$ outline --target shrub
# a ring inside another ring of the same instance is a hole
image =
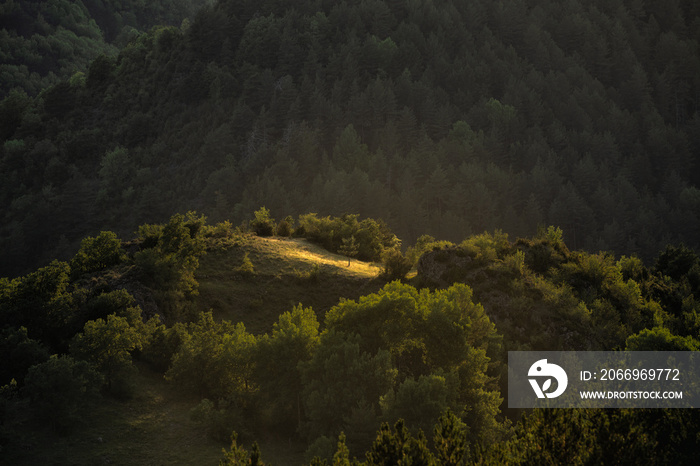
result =
[[[265,207],[261,207],[258,211],[254,212],[255,219],[250,222],[250,227],[258,236],[265,237],[274,235],[275,229],[274,219],[271,218],[269,210]]]
[[[294,230],[294,221],[291,216],[287,216],[285,219],[281,220],[277,226],[276,232],[278,236],[287,237],[291,237]]]
[[[251,276],[255,274],[255,269],[253,264],[249,257],[248,253],[246,252],[243,258],[241,265],[237,268],[238,273],[244,276]]]
[[[382,256],[383,264],[382,276],[390,280],[403,279],[413,266],[410,259],[402,254],[400,250],[396,249],[387,249]]]
[[[99,270],[119,264],[125,259],[125,255],[121,248],[121,242],[117,237],[115,233],[110,231],[103,231],[96,237],[88,237],[82,240],[80,249],[71,261],[70,265],[74,275],[79,275]]]
[[[389,229],[385,223],[371,219],[358,221],[358,214],[351,215],[347,214],[340,217],[329,217],[320,218],[314,213],[299,216],[299,226],[295,232],[295,236],[300,236],[319,244],[331,252],[339,252],[344,240],[354,237],[357,244],[357,259],[367,261],[380,261],[382,252],[386,249],[396,247],[401,243],[398,239]]]

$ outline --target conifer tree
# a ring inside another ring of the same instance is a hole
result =
[[[356,241],[354,235],[349,238],[342,238],[342,244],[339,249],[339,253],[347,257],[348,257],[348,268],[350,265],[350,259],[358,254],[359,250],[359,246]]]

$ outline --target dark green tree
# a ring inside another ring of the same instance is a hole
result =
[[[281,314],[278,320],[273,326],[272,333],[261,336],[257,342],[254,351],[255,370],[254,377],[259,388],[258,396],[262,398],[265,411],[270,417],[269,421],[271,425],[284,426],[300,426],[302,422],[302,385],[299,365],[308,361],[319,343],[318,328],[319,324],[312,309],[298,305],[292,311]]]
[[[457,466],[465,463],[469,455],[469,451],[467,439],[467,425],[449,409],[448,408],[440,417],[435,425],[433,432],[434,433],[433,442],[436,453],[436,459],[438,464],[448,466]]]
[[[223,459],[219,461],[219,466],[264,466],[265,464],[261,459],[261,453],[257,441],[252,444],[250,452],[246,451],[242,445],[238,445],[237,440],[237,433],[233,432],[231,439],[231,445],[229,450],[223,449],[224,457]]]
[[[71,270],[72,274],[76,276],[96,271],[119,264],[127,257],[121,247],[121,242],[115,233],[110,231],[103,231],[96,237],[88,237],[82,240],[80,249],[70,262]]]
[[[99,395],[99,390],[102,384],[102,377],[87,361],[77,361],[69,356],[60,356],[54,355],[47,361],[31,367],[28,372],[24,382],[25,390],[31,401],[34,413],[39,417],[46,420],[54,430],[61,430],[68,429],[81,419],[81,416],[89,406],[88,402]]]
[[[348,258],[348,268],[350,265],[350,258],[357,256],[359,251],[359,247],[355,239],[354,235],[349,238],[343,238],[342,243],[338,251],[341,254]]]
[[[428,466],[437,464],[427,444],[427,440],[422,432],[419,432],[418,436],[414,437],[405,426],[403,420],[398,420],[394,427],[395,431],[392,430],[387,423],[383,423],[371,448],[366,454],[367,463],[373,465],[395,465],[399,466],[417,465]]]
[[[270,236],[274,235],[275,231],[275,226],[274,219],[270,215],[270,211],[265,207],[261,207],[260,209],[254,212],[254,219],[250,222],[250,226],[253,231],[259,236]]]
[[[132,352],[137,349],[141,349],[146,338],[135,327],[131,326],[127,318],[111,314],[105,319],[99,319],[86,322],[83,332],[76,335],[71,345],[71,352],[76,358],[88,361],[104,375],[107,390],[117,396],[131,396],[131,379],[136,369],[132,361]]]

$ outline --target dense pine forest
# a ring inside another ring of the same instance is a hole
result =
[[[20,89],[30,95],[35,95],[47,87],[69,79],[76,73],[84,73],[91,62],[101,54],[115,56],[128,42],[155,25],[180,25],[184,19],[193,16],[197,9],[205,4],[206,0],[145,2],[131,1],[84,1],[55,0],[44,2],[8,0],[0,4],[0,51],[2,58],[0,65],[0,96],[6,97],[11,90]]]
[[[699,6],[694,1],[519,1],[492,1],[334,2],[222,1],[206,6],[179,27],[156,27],[132,38],[116,55],[103,54],[83,70],[32,97],[12,88],[0,107],[2,149],[0,175],[2,275],[16,276],[57,258],[70,258],[83,237],[107,228],[128,237],[140,223],[167,220],[173,213],[195,209],[213,220],[240,221],[263,204],[276,216],[304,214],[337,215],[349,212],[383,219],[409,245],[424,233],[454,241],[498,227],[514,237],[534,235],[539,225],[559,225],[570,247],[637,255],[648,262],[668,243],[697,247],[700,209],[697,158],[700,148],[700,99]],[[104,38],[126,30],[105,26]],[[4,15],[5,23],[21,13]]]
[[[699,447],[700,415],[694,410],[507,409],[507,351],[518,350],[699,350],[700,338],[700,3],[692,0],[468,0],[350,0],[50,1],[9,1],[0,5],[0,344],[0,455],[15,464],[335,464],[693,464]]]

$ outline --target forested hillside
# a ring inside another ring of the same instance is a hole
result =
[[[77,75],[32,98],[14,92],[0,104],[1,135],[0,179],[2,275],[18,274],[55,256],[69,257],[82,237],[106,227],[127,235],[144,221],[195,208],[214,219],[242,220],[247,213],[265,204],[275,217],[314,211],[322,215],[352,212],[383,218],[409,245],[423,232],[456,241],[468,234],[500,228],[514,236],[534,234],[539,224],[559,225],[571,247],[639,255],[649,261],[669,242],[698,246],[700,198],[697,158],[700,148],[700,19],[698,2],[593,1],[383,1],[343,2],[327,1],[284,2],[264,1],[221,1],[200,11],[189,25],[153,29],[130,42],[116,57],[103,56],[92,62],[85,76]]]
[[[61,460],[76,464],[209,464],[228,445],[226,464],[240,465],[261,453],[252,443],[261,442],[263,458],[276,464],[314,464],[357,457],[367,464],[486,464],[693,464],[699,445],[700,416],[697,409],[535,409],[525,413],[506,407],[507,350],[565,350],[696,351],[700,346],[700,257],[686,247],[667,247],[648,268],[636,257],[570,251],[557,228],[542,229],[533,238],[510,241],[504,233],[473,235],[456,244],[423,236],[409,255],[418,261],[417,274],[411,279],[389,266],[398,254],[396,237],[377,220],[303,215],[267,229],[272,220],[258,211],[252,224],[280,237],[258,237],[244,225],[235,228],[228,222],[210,225],[198,214],[174,215],[167,223],[141,225],[136,239],[124,242],[109,230],[82,240],[80,250],[67,262],[57,261],[12,280],[0,279],[0,349],[7,358],[0,371],[0,448],[10,464],[40,464]],[[338,238],[341,254],[350,257],[374,251],[382,257],[382,270],[317,250],[307,255],[309,241],[335,249]],[[212,295],[218,298],[213,310],[206,308]]]
[[[155,25],[179,25],[183,19],[191,16],[208,0],[178,0],[146,2],[129,0],[125,1],[77,0],[25,1],[3,1],[0,7],[0,95],[5,98],[12,89],[20,89],[31,95],[36,95],[44,88],[70,78],[76,73],[84,73],[91,62],[101,54],[113,56],[132,39]]]

